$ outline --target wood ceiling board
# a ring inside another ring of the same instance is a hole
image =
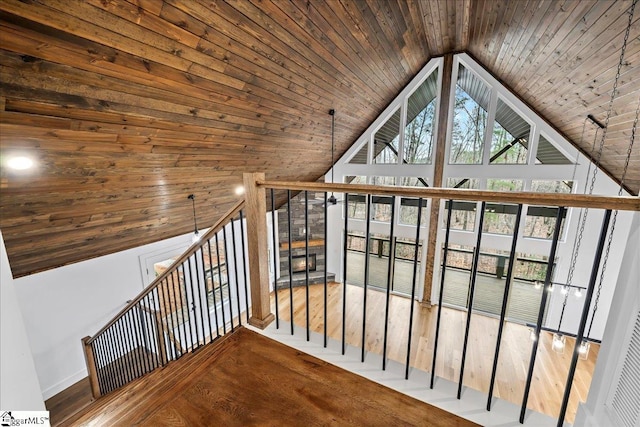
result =
[[[154,1],[46,0],[36,3],[7,0],[0,3],[0,121],[0,154],[23,149],[35,155],[43,168],[22,178],[3,169],[0,173],[0,222],[15,277],[189,232],[192,218],[185,195],[196,192],[197,202],[212,206],[205,214],[213,222],[236,198],[232,191],[241,181],[242,172],[265,172],[268,179],[316,180],[330,168],[331,123],[328,109],[336,109],[336,157],[340,156],[433,56],[465,49],[562,133],[578,143],[587,113],[604,119],[630,0],[613,2],[458,0],[454,1],[342,0],[329,3],[321,0],[219,2],[166,0]],[[602,163],[614,176],[621,171],[639,91],[640,31],[636,18],[632,34]],[[640,186],[638,156],[634,153],[627,183],[636,194]],[[593,134],[587,132],[580,148],[589,152]]]

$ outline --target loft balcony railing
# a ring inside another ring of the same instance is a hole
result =
[[[565,210],[572,207],[604,210],[602,223],[575,341],[582,342],[613,210],[640,211],[640,199],[635,197],[615,197],[569,194],[518,193],[462,189],[426,188],[298,182],[266,181],[263,174],[244,174],[245,202],[238,204],[214,225],[199,243],[195,244],[99,332],[83,340],[93,392],[96,397],[109,392],[155,368],[213,341],[244,321],[263,330],[274,320],[279,329],[281,297],[278,291],[278,263],[276,254],[269,255],[269,240],[275,250],[286,251],[289,271],[280,272],[291,277],[282,295],[288,295],[290,330],[294,334],[294,316],[292,254],[294,248],[304,251],[305,259],[309,259],[309,193],[323,194],[324,259],[326,263],[328,248],[341,254],[342,272],[342,298],[332,310],[341,313],[341,347],[343,355],[346,349],[347,277],[347,242],[350,220],[348,213],[349,195],[365,196],[366,205],[364,247],[369,249],[371,242],[371,214],[372,196],[399,197],[417,199],[416,209],[427,200],[431,200],[432,212],[443,203],[453,206],[454,201],[482,202],[472,258],[464,339],[459,373],[457,398],[462,394],[469,338],[469,331],[483,233],[482,223],[486,203],[505,203],[518,206],[509,259],[515,261],[519,227],[524,206],[553,206],[557,212],[543,284],[545,289],[553,283],[552,271]],[[423,235],[436,228],[421,224],[421,214],[416,219],[412,269],[411,302],[418,293],[419,244],[432,252],[436,250],[437,238],[435,234]],[[491,407],[508,300],[515,262],[508,262],[489,390],[487,394],[487,411]],[[547,302],[547,293],[543,291],[536,324],[531,325],[537,339],[532,344],[521,407],[520,422],[525,418],[541,330],[548,329],[542,324]],[[442,307],[443,286],[446,281],[452,210],[447,209],[444,225],[444,241],[440,266],[432,269],[440,274],[438,307]],[[227,243],[227,224],[233,225],[236,215],[239,220],[243,256],[232,261],[227,253],[220,255],[219,240],[225,240],[225,248],[233,245],[237,239],[231,235],[232,243]],[[304,199],[304,243],[292,242],[293,221],[299,227],[300,219],[291,219],[291,199],[293,194],[301,194]],[[382,370],[386,370],[390,313],[389,306],[393,269],[389,264],[386,280],[384,319]],[[362,362],[365,358],[367,326],[367,294],[370,258],[365,256],[360,349]],[[573,351],[564,389],[558,425],[563,425],[579,355],[577,344]],[[409,376],[415,304],[411,304],[406,320],[408,332],[406,344],[405,379]],[[322,315],[324,346],[328,340],[328,275],[325,263],[324,269]],[[310,339],[309,269],[304,269],[304,304],[306,337]],[[429,388],[433,389],[442,311],[438,308]],[[328,209],[343,209],[343,230],[328,232]],[[276,230],[276,210],[280,205],[288,207],[285,229]],[[227,284],[228,298],[224,293],[224,266],[234,265],[234,280]],[[341,193],[343,206],[329,206],[329,193]],[[395,203],[391,203],[390,241],[394,241],[394,209]],[[271,311],[271,293],[273,289],[275,316]],[[212,267],[211,262],[223,259],[222,264]],[[270,230],[266,225],[269,216],[273,225]],[[274,273],[270,279],[270,262]],[[387,260],[391,264],[394,257],[390,255]],[[213,288],[213,298],[207,298]]]

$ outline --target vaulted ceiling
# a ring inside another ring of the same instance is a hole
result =
[[[21,276],[189,232],[193,226],[189,194],[195,194],[199,224],[210,224],[238,199],[233,189],[242,182],[242,172],[265,172],[268,179],[315,180],[330,168],[330,108],[336,109],[336,150],[342,154],[430,58],[456,51],[467,51],[575,144],[590,153],[595,126],[588,124],[582,137],[583,124],[588,113],[604,123],[632,1],[360,0],[240,0],[236,1],[174,0],[1,0],[0,7],[1,124],[0,147],[3,159],[20,151],[36,158],[37,167],[29,172],[13,172],[2,166],[0,188],[0,224],[14,275]],[[640,9],[635,14],[601,162],[611,176],[620,177],[640,91]],[[640,150],[634,151],[626,186],[636,195],[640,186]]]

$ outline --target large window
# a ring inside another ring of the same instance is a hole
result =
[[[482,164],[483,148],[488,116],[487,110],[490,98],[490,90],[479,78],[460,64],[459,68],[455,94],[453,124],[453,131],[450,150],[449,163],[454,164]]]
[[[428,164],[432,163],[432,151],[434,140],[435,108],[436,104],[438,70],[436,70],[414,91],[408,99],[407,106],[407,123],[405,128],[404,141],[404,162],[412,164]]]
[[[502,100],[498,98],[491,144],[490,159],[490,164],[527,164],[527,149],[531,125],[526,121]]]
[[[527,211],[525,223],[524,236],[533,238],[548,239],[552,238],[555,227],[558,211],[558,207],[530,206]],[[531,187],[531,191],[537,192],[556,193],[571,193],[573,185],[573,181],[551,180],[532,180]],[[560,235],[564,233],[565,221],[562,221]],[[566,218],[566,209],[563,218]]]
[[[399,107],[395,112],[375,134],[374,137],[374,163],[389,164],[393,164],[398,163],[399,147],[400,113]]]

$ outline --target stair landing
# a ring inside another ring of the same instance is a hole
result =
[[[99,399],[87,408],[64,422],[63,425],[218,425],[235,426],[258,425],[380,425],[476,426],[476,424],[373,382],[244,328],[240,328],[234,333],[229,335],[137,380],[120,390]]]

